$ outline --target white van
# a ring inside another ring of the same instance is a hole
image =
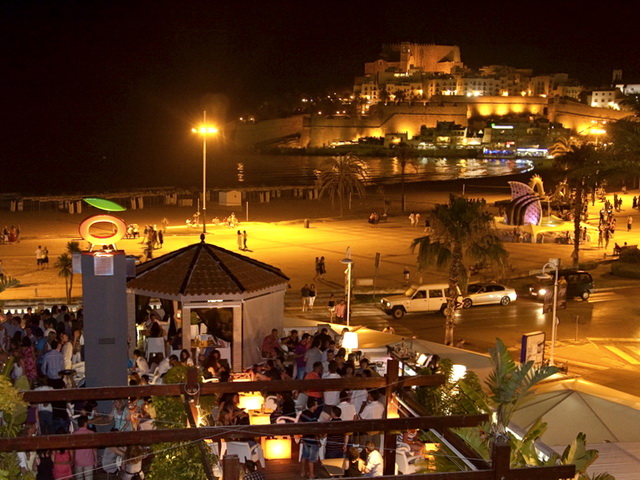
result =
[[[428,312],[439,312],[444,314],[447,307],[447,295],[449,287],[448,283],[442,283],[438,284],[412,285],[404,294],[391,296],[383,298],[378,305],[384,312],[396,319],[401,319],[405,313]],[[460,292],[458,288],[458,294],[457,303],[461,300]]]

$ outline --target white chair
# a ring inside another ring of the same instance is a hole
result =
[[[146,340],[145,350],[147,361],[150,361],[151,354],[159,353],[163,355],[167,355],[165,350],[166,346],[165,341],[163,337],[148,337]]]
[[[261,445],[259,444],[250,445],[249,442],[232,441],[228,442],[221,440],[221,457],[228,455],[237,455],[239,459],[240,463],[245,463],[247,459],[249,459],[257,463],[259,462],[262,467],[265,468],[265,460]]]
[[[418,460],[423,458],[422,455],[411,455],[411,451],[409,445],[406,446],[399,442],[396,452],[395,469],[395,474],[397,475],[401,474],[406,475],[412,474],[416,472],[418,466],[415,464]]]

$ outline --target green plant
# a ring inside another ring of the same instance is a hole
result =
[[[611,263],[611,273],[616,276],[628,278],[640,278],[640,264],[636,263],[629,263],[619,260]]]
[[[495,348],[489,350],[491,357],[493,369],[486,381],[488,393],[463,379],[459,383],[459,388],[473,403],[480,412],[492,414],[492,419],[476,428],[455,429],[454,431],[484,459],[488,461],[494,442],[503,437],[509,442],[511,450],[510,465],[514,468],[525,466],[547,466],[563,464],[574,464],[580,480],[589,480],[585,472],[587,467],[597,459],[598,451],[586,449],[586,435],[581,432],[577,434],[576,438],[564,451],[562,455],[554,454],[544,461],[538,454],[535,443],[547,429],[547,424],[540,419],[533,423],[521,438],[508,429],[512,415],[525,398],[532,393],[532,388],[538,383],[559,370],[553,366],[534,367],[533,362],[517,365],[501,340],[497,339]],[[611,480],[611,476],[604,474],[599,480]]]
[[[449,359],[442,359],[440,362],[440,367],[439,371],[447,377],[446,381],[443,385],[423,387],[416,388],[416,397],[419,403],[425,407],[429,415],[439,416],[444,415],[457,415],[462,414],[481,413],[468,396],[463,394],[458,387],[458,381],[454,381],[452,374],[453,368],[453,362]],[[467,371],[464,377],[465,383],[479,390],[481,389],[479,378],[474,372]],[[419,372],[422,375],[430,374],[432,370],[424,369]]]
[[[417,266],[421,271],[431,266],[448,270],[449,293],[447,300],[444,343],[449,345],[454,343],[455,311],[457,304],[458,288],[464,289],[467,279],[467,269],[465,264],[482,263],[504,267],[508,254],[493,224],[493,216],[487,211],[486,202],[471,200],[451,194],[448,204],[438,204],[426,216],[430,223],[431,232],[426,236],[414,239],[411,245],[412,250],[418,249]]]
[[[3,421],[0,425],[0,437],[17,437],[21,432],[27,418],[27,403],[23,401],[21,393],[14,387],[6,374],[4,372],[8,369],[4,368],[3,373],[0,377],[0,411],[2,414]],[[31,472],[23,472],[19,464],[17,456],[15,452],[2,452],[0,455],[0,480],[12,480],[18,478],[29,480],[35,478],[35,473]],[[12,361],[7,363],[12,365]]]
[[[153,459],[148,477],[151,480],[184,480],[196,478],[206,478],[201,453],[196,442],[189,443],[166,443],[156,444],[152,447]],[[163,397],[153,397],[152,402],[155,412],[155,420],[165,428],[184,428],[187,424],[187,417],[184,400],[180,397],[161,396]],[[163,383],[185,383],[187,376],[187,367],[181,366],[174,366],[163,376]],[[202,412],[211,412],[216,402],[216,396],[204,396],[200,397],[196,396],[192,399],[199,403]],[[212,465],[218,460],[211,453],[209,459]]]

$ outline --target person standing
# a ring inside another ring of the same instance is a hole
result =
[[[98,465],[97,448],[85,448],[83,449],[76,449],[74,452],[74,478],[81,480],[93,480],[93,471]],[[81,415],[78,419],[78,429],[72,434],[89,434],[93,432],[87,428],[88,418],[86,415]]]
[[[247,233],[245,229],[243,232],[243,250],[247,250]]]
[[[329,319],[331,323],[334,319],[336,315],[336,306],[335,297],[333,293],[331,293],[328,300],[327,305],[327,306],[329,313]]]
[[[302,467],[301,476],[304,478],[316,478],[314,473],[315,465],[319,460],[319,441],[316,435],[312,434],[308,434],[302,436],[302,444],[301,463]],[[316,398],[310,396],[307,401],[307,408],[300,414],[299,423],[316,422],[318,417],[316,413],[319,407]]]
[[[45,246],[42,250],[42,268],[44,269],[48,268],[49,262],[49,252],[47,247]]]
[[[346,309],[346,303],[344,299],[343,299],[336,305],[335,309],[335,313],[336,319],[338,323],[344,323],[345,321]]]
[[[35,251],[37,267],[38,270],[41,270],[43,265],[42,260],[42,248],[39,244],[37,248]]]
[[[630,232],[632,228],[633,219],[631,215],[629,215],[627,219],[627,231]]]
[[[313,308],[317,294],[315,284],[311,284],[309,287],[308,298],[308,306],[310,311],[313,311]]]
[[[3,262],[4,261],[0,260],[0,279],[4,278],[4,269]]]
[[[301,288],[301,291],[302,310],[304,313],[307,309],[309,301],[309,286],[310,285],[306,284]]]
[[[239,229],[237,232],[237,240],[238,248],[239,250],[243,250],[243,244],[244,244],[243,240],[243,236],[241,231]]]
[[[323,280],[324,276],[326,273],[325,257],[323,256],[321,256],[319,260],[319,279],[322,280]]]
[[[313,279],[317,281],[320,277],[320,261],[319,257],[315,257],[315,275]]]

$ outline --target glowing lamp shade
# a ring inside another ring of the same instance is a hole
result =
[[[345,349],[357,349],[359,345],[358,340],[358,336],[356,332],[345,332],[344,335],[342,345]]]
[[[466,373],[466,366],[458,364],[454,364],[452,367],[452,381],[455,382],[463,378]]]
[[[271,460],[280,459],[291,459],[291,439],[288,437],[274,437],[272,438],[266,438],[263,440],[264,444],[263,449],[265,459]]]
[[[260,410],[264,402],[264,399],[262,395],[258,393],[254,393],[246,395],[240,395],[238,407],[247,410]]]
[[[267,425],[271,423],[270,420],[270,415],[268,414],[250,414],[250,424],[253,425]]]

